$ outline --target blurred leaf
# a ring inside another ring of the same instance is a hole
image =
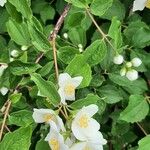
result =
[[[49,150],[50,149],[49,146],[48,142],[43,140],[44,139],[40,140],[37,142],[35,150],[41,150],[41,149],[45,150]]]
[[[148,135],[146,136],[139,141],[138,144],[139,146],[138,150],[148,150],[150,146],[150,135]]]
[[[19,101],[22,95],[22,93],[16,93],[11,95],[10,95],[9,99],[13,102],[11,103],[15,103]]]

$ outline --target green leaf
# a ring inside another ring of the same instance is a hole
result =
[[[146,136],[139,141],[138,143],[139,147],[138,150],[148,150],[150,147],[150,135],[148,135]]]
[[[45,150],[49,150],[50,149],[47,141],[44,141],[43,139],[37,142],[35,150],[41,150],[41,149]]]
[[[66,72],[70,74],[70,75],[74,77],[77,76],[82,76],[83,78],[83,80],[80,86],[78,87],[82,88],[85,87],[89,85],[92,78],[91,74],[92,74],[90,66],[86,63],[85,57],[82,55],[76,55],[72,61],[70,62],[65,71]]]
[[[16,75],[29,74],[34,72],[38,69],[42,67],[38,64],[32,63],[25,63],[18,61],[14,61],[10,63],[10,70],[12,74]]]
[[[29,23],[28,22],[28,27],[30,35],[32,40],[32,44],[40,51],[45,52],[50,50],[51,49],[50,42],[49,42],[44,34],[38,30],[33,26]]]
[[[144,97],[141,95],[131,95],[129,98],[129,103],[125,110],[122,111],[120,115],[120,119],[119,117],[120,120],[124,120],[124,121],[133,123],[136,122],[140,121],[145,118],[149,111],[149,106],[145,98],[146,97]]]
[[[56,106],[57,105],[60,103],[60,97],[53,83],[49,81],[45,81],[39,74],[35,73],[31,75],[31,80],[33,80],[38,87],[39,90],[41,95],[45,96],[46,97],[50,100],[52,104]]]
[[[33,112],[32,111],[24,110],[19,110],[21,111],[17,111],[10,114],[8,120],[9,118],[9,125],[15,125],[24,127],[28,126],[34,122],[33,118],[32,117]]]
[[[32,17],[32,13],[31,9],[27,0],[14,0],[16,1],[12,0],[9,0],[10,3],[16,7],[17,11],[21,12],[24,17],[28,19],[31,19]]]
[[[122,100],[123,100],[123,98],[121,94],[121,92],[118,88],[117,90],[117,87],[107,84],[108,85],[102,86],[99,90],[99,92],[102,94],[99,94],[104,96],[104,101],[107,103],[111,104],[116,103]]]
[[[97,16],[102,16],[112,5],[113,0],[94,0],[91,4],[90,8],[92,13],[93,14]]]
[[[4,138],[0,144],[0,149],[3,150],[20,150],[21,147],[21,150],[28,150],[30,146],[31,142],[30,142],[32,131],[31,127],[29,126],[24,128],[19,128],[19,129],[11,133],[7,133]]]
[[[52,61],[50,62],[49,62],[44,66],[42,68],[38,73],[42,76],[45,76],[50,73],[50,72],[53,67],[54,62]]]
[[[91,104],[96,104],[97,102],[98,101],[102,99],[98,96],[93,94],[88,94],[86,98],[81,99],[77,100],[70,105],[73,109],[80,109],[84,106],[87,106]]]
[[[30,45],[30,39],[29,32],[27,26],[27,24],[23,22],[21,23],[17,23],[15,20],[11,19],[6,23],[7,29],[7,30],[12,40],[14,40],[17,44],[22,45]]]
[[[21,99],[22,93],[16,93],[11,95],[10,95],[9,99],[13,102],[11,103],[16,103],[17,102]]]
[[[112,20],[112,18],[116,16],[117,18],[118,19],[122,21],[125,17],[125,13],[126,13],[125,9],[124,4],[123,4],[118,0],[113,0],[113,4],[112,5],[101,17],[105,19]]]
[[[110,26],[108,34],[113,40],[113,44],[117,51],[118,48],[121,48],[123,42],[121,32],[121,22],[118,20],[117,19],[115,16],[112,20],[111,26]]]
[[[101,62],[104,58],[107,52],[107,47],[104,41],[102,40],[98,40],[94,41],[89,47],[87,47],[83,54],[85,58],[91,67],[92,66],[93,66]]]
[[[68,28],[73,28],[81,25],[81,23],[85,17],[85,13],[81,12],[76,12],[72,14],[68,17],[67,24]],[[77,20],[78,20],[78,21],[77,22]]]
[[[71,60],[75,57],[76,54],[79,54],[79,50],[73,47],[69,46],[64,46],[66,47],[60,47],[58,52],[58,56],[61,61],[66,64],[69,64]]]
[[[77,45],[82,44],[84,48],[84,46],[85,46],[87,41],[86,40],[86,34],[85,30],[81,27],[77,27],[75,28],[71,28],[68,33],[68,36],[71,41],[74,45]]]

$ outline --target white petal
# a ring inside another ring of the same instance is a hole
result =
[[[75,144],[69,149],[72,150],[83,150],[85,148],[86,144],[86,142],[80,142]]]
[[[65,98],[67,100],[74,101],[75,99],[75,92],[70,95],[67,95],[66,93]]]
[[[8,91],[8,88],[4,87],[3,86],[0,90],[0,91],[2,95],[6,95]]]
[[[63,73],[59,75],[58,84],[60,87],[64,87],[64,84],[67,84],[65,83],[71,80],[71,76],[67,73]]]
[[[0,0],[0,6],[2,6],[3,7],[6,2],[6,0]]]
[[[56,116],[57,121],[57,125],[59,129],[60,130],[61,129],[64,133],[66,130],[64,126],[64,124],[62,120],[59,116]]]
[[[98,112],[98,106],[94,104],[92,104],[88,106],[82,108],[82,111],[85,112],[91,117]]]
[[[133,4],[133,12],[139,10],[143,10],[146,4],[146,1],[148,0],[135,0]]]
[[[83,79],[83,77],[81,76],[76,77],[72,78],[72,83],[75,87],[75,88],[79,86],[81,83]]]
[[[61,100],[61,103],[65,105],[67,104],[65,100],[66,100],[65,93],[64,94],[64,89],[63,88],[59,88],[58,92],[60,96]]]

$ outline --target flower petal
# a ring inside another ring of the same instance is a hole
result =
[[[72,150],[83,150],[85,148],[86,144],[86,142],[80,142],[75,144],[69,149]]]
[[[59,116],[56,116],[58,129],[60,130],[61,129],[64,133],[66,130],[64,126],[64,124],[62,120]]]
[[[6,2],[6,0],[0,0],[0,6],[2,6],[3,7]]]
[[[72,83],[75,87],[75,88],[79,86],[81,83],[83,79],[83,77],[81,76],[76,77],[72,78]]]
[[[133,4],[133,12],[139,10],[143,10],[146,4],[146,1],[148,0],[135,0]]]
[[[92,104],[88,106],[82,108],[82,111],[85,112],[91,117],[98,112],[98,106],[94,104]]]
[[[68,83],[68,79],[70,81],[71,80],[71,76],[67,73],[63,73],[59,75],[58,82],[59,87],[64,87],[64,85],[67,81]]]
[[[65,94],[63,88],[59,88],[58,92],[60,96],[61,100],[61,103],[65,105],[67,104],[65,100],[66,100]]]

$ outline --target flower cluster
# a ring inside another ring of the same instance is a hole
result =
[[[136,57],[134,58],[129,62],[125,62],[125,63],[124,67],[120,70],[120,75],[122,76],[126,76],[129,80],[133,81],[137,79],[138,77],[138,72],[133,68],[138,67],[142,64],[142,63],[141,59],[140,59]],[[118,65],[123,63],[124,61],[124,59],[122,55],[118,55],[114,57],[113,61],[115,64],[119,64]]]
[[[45,141],[48,141],[49,145],[52,150],[101,150],[103,149],[103,145],[107,143],[107,142],[103,137],[103,136],[99,130],[100,128],[100,124],[92,117],[97,113],[98,109],[98,105],[92,104],[88,106],[83,106],[80,110],[76,111],[70,110],[70,114],[71,115],[66,118],[66,123],[64,126],[63,120],[59,117],[57,109],[56,111],[49,109],[34,109],[33,115],[33,119],[34,119],[36,123],[45,123],[49,125],[50,126],[50,130],[48,134],[45,138]],[[82,77],[80,76],[72,78],[69,74],[65,73],[59,75],[59,89],[58,91],[61,97],[61,106],[64,107],[67,105],[65,100],[75,100],[75,88],[79,86],[82,81]]]

